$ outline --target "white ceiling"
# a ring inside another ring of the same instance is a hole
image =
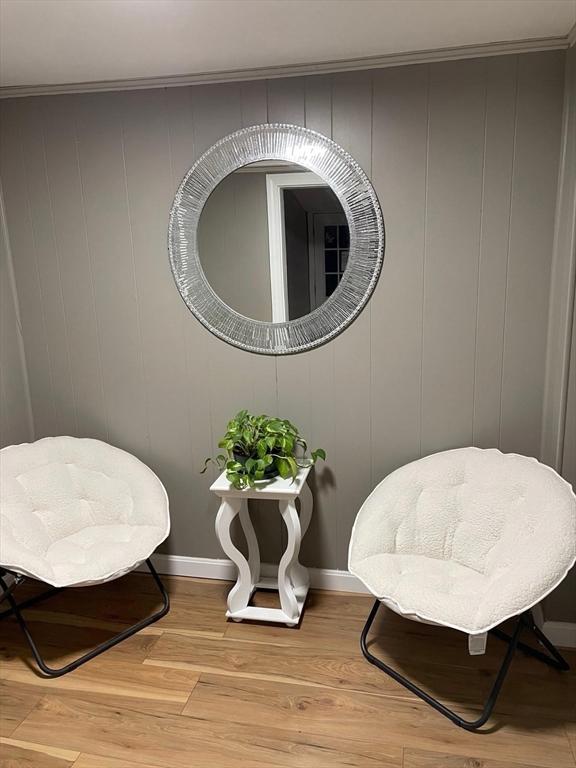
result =
[[[90,82],[206,73],[343,60],[450,47],[563,36],[567,35],[576,21],[576,0],[0,0],[0,86],[17,86]]]

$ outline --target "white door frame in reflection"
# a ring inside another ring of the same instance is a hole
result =
[[[314,187],[331,187],[314,172],[303,172],[297,171],[288,173],[266,173],[267,211],[268,223],[272,318],[273,323],[289,321],[287,268],[283,190],[287,188]]]

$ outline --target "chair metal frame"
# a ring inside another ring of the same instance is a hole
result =
[[[15,617],[29,645],[39,669],[46,677],[53,678],[59,677],[70,672],[148,626],[157,621],[167,614],[170,608],[169,596],[152,563],[148,557],[146,563],[162,597],[163,603],[161,608],[157,612],[122,631],[72,662],[60,668],[52,668],[46,664],[25,620],[22,611],[62,591],[63,588],[52,588],[21,603],[17,603],[13,595],[17,587],[25,581],[27,577],[0,567],[0,602],[7,599],[10,608],[0,612],[0,620],[11,616]],[[5,580],[8,575],[12,576],[14,580],[9,586]]]
[[[517,649],[559,671],[568,671],[570,666],[536,624],[530,610],[519,615],[513,632],[511,636],[497,628],[490,630],[491,634],[509,644],[504,658],[482,710],[482,714],[476,720],[466,720],[372,654],[368,648],[367,637],[381,604],[380,600],[376,599],[362,632],[360,644],[363,655],[372,664],[387,674],[441,714],[460,727],[469,731],[476,731],[488,722],[494,708],[514,655]],[[520,641],[520,634],[523,629],[529,629],[548,653],[546,654]]]

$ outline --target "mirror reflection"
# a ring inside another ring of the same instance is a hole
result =
[[[302,317],[321,305],[336,290],[348,263],[350,237],[347,219],[339,200],[328,185],[320,177],[303,167],[281,161],[267,160],[242,167],[224,179],[212,192],[201,213],[198,229],[198,248],[202,268],[213,289],[226,304],[241,314],[256,320],[271,322],[281,322]]]

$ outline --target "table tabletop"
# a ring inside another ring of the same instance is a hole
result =
[[[266,481],[257,481],[255,488],[236,489],[226,478],[226,471],[222,472],[210,487],[211,491],[220,497],[234,497],[279,499],[293,499],[298,497],[308,477],[311,467],[300,468],[295,480],[291,478],[285,479],[278,476]]]

